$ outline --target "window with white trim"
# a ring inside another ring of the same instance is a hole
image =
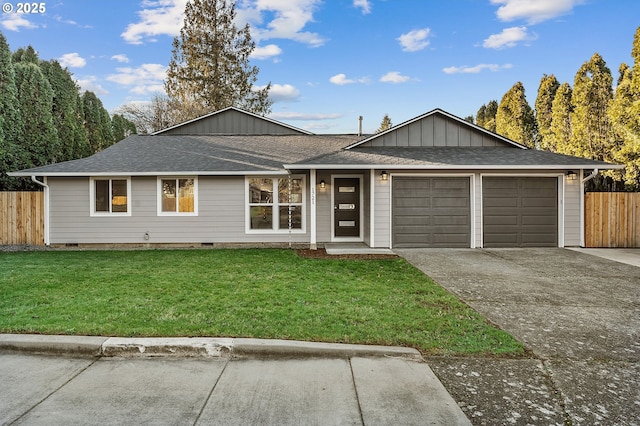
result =
[[[253,177],[247,178],[247,192],[248,196],[247,213],[248,222],[247,231],[275,231],[286,232],[290,230],[304,232],[304,207],[305,191],[304,178],[300,176],[292,176],[290,177]]]
[[[91,216],[99,216],[116,215],[131,216],[131,211],[130,204],[131,180],[128,176],[124,178],[90,178],[90,212]]]
[[[198,211],[198,202],[197,198],[198,188],[198,181],[196,177],[162,177],[158,179],[158,215],[197,215]]]

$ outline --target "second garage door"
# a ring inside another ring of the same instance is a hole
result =
[[[557,193],[558,179],[554,177],[483,177],[483,246],[487,248],[496,247],[558,247],[558,198]]]
[[[392,227],[393,247],[470,247],[470,179],[465,177],[393,177]]]

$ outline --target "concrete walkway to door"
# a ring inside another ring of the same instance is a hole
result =
[[[505,360],[492,358],[428,359],[428,363],[474,424],[562,424],[585,425],[608,424],[639,425],[640,412],[640,268],[571,250],[548,249],[399,249],[395,251],[490,320],[525,344],[535,355],[533,359]]]

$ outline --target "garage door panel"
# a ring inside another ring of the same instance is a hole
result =
[[[484,177],[483,182],[483,233],[484,247],[528,247],[557,246],[558,234],[557,177]]]
[[[457,177],[401,177],[395,176],[392,182],[393,199],[392,224],[393,247],[470,247],[470,179]]]
[[[423,197],[421,198],[408,197],[401,199],[397,199],[393,202],[395,207],[406,208],[414,207],[423,208],[427,208],[431,207],[431,199]]]

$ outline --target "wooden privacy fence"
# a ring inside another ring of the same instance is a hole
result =
[[[621,247],[635,248],[640,247],[640,193],[622,193],[588,192],[585,196],[585,247],[604,247],[608,248]]]
[[[44,245],[44,192],[0,192],[0,245]]]

